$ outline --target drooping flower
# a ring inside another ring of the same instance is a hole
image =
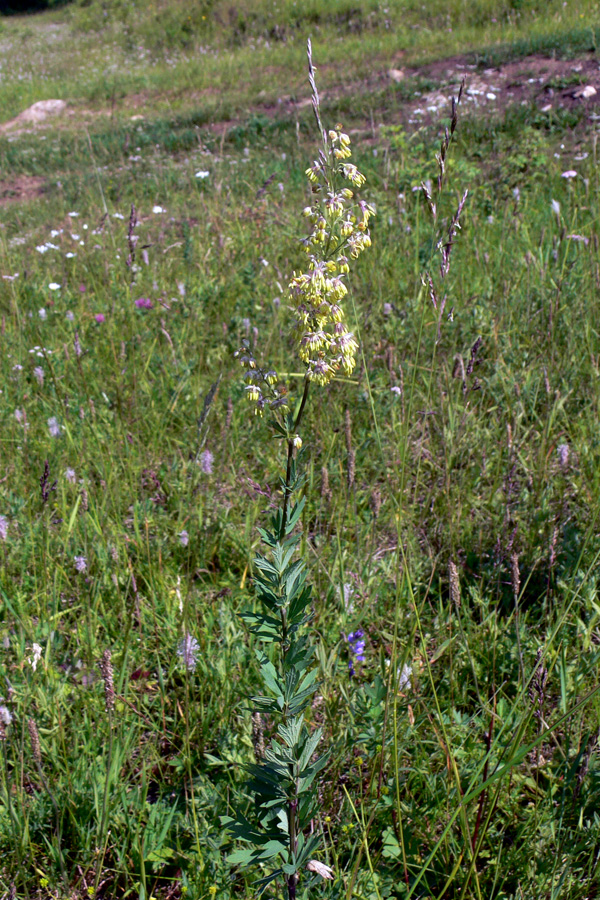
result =
[[[333,879],[333,869],[329,866],[317,860],[310,860],[307,865],[307,870],[315,873],[319,875],[324,879],[331,880]]]

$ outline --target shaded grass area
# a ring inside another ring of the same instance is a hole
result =
[[[381,117],[393,94],[330,101],[323,111],[358,130],[357,162],[368,178],[364,196],[377,205],[372,244],[351,287],[351,317],[361,342],[361,365],[351,379],[338,381],[309,408],[304,440],[309,449],[302,545],[315,587],[314,622],[321,685],[310,725],[323,725],[331,761],[320,789],[325,858],[336,870],[336,881],[311,886],[310,897],[590,897],[598,880],[598,672],[600,632],[597,587],[599,484],[597,315],[599,190],[593,125],[580,110],[543,114],[528,106],[461,122],[438,218],[444,226],[466,187],[470,193],[453,253],[444,311],[434,308],[420,275],[436,268],[435,238],[418,185],[435,177],[440,125],[411,132],[391,121],[375,142],[368,112]],[[242,765],[252,762],[271,724],[253,728],[245,698],[259,686],[255,647],[236,614],[252,604],[252,559],[277,487],[281,461],[266,424],[250,416],[234,353],[246,337],[295,397],[300,380],[287,320],[285,285],[303,258],[298,244],[307,197],[304,170],[314,155],[314,134],[307,110],[293,118],[244,117],[216,136],[202,110],[132,122],[100,121],[86,134],[57,131],[0,142],[0,166],[7,177],[43,175],[48,189],[30,202],[5,205],[0,233],[3,461],[0,476],[0,704],[8,711],[0,780],[0,885],[18,896],[246,898],[253,877],[228,866],[218,817],[241,803]],[[111,649],[117,706],[107,715],[99,659]],[[365,630],[365,661],[350,678],[348,633]],[[195,665],[187,668],[180,647],[186,634],[197,642]],[[138,215],[133,252],[127,226],[132,202]],[[37,723],[39,752],[31,742],[29,719]]]

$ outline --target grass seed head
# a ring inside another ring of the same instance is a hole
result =
[[[115,701],[114,678],[111,657],[111,653],[108,649],[104,651],[100,664],[100,669],[104,684],[105,700],[105,706],[107,713],[111,713],[114,709]]]

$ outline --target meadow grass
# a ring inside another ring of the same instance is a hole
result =
[[[234,846],[218,819],[247,804],[243,769],[270,735],[269,722],[253,723],[246,698],[260,689],[255,640],[238,615],[253,602],[253,561],[266,515],[278,504],[279,449],[251,414],[235,352],[243,339],[276,368],[293,399],[302,387],[302,367],[293,354],[285,290],[292,270],[301,268],[305,177],[318,143],[309,107],[272,117],[257,109],[257,93],[307,95],[303,40],[310,26],[322,87],[353,80],[352,96],[326,92],[322,113],[328,126],[342,117],[367,184],[362,195],[376,206],[371,249],[358,263],[351,283],[351,317],[361,345],[358,370],[324,390],[306,410],[307,482],[301,536],[315,596],[313,626],[320,685],[308,715],[331,759],[319,783],[320,815],[313,821],[336,879],[308,886],[308,897],[581,898],[594,896],[599,878],[599,625],[598,254],[600,199],[595,121],[586,107],[543,115],[533,104],[460,119],[434,226],[419,184],[438,178],[435,157],[450,108],[429,127],[398,124],[407,93],[359,81],[405,48],[402,66],[466,50],[486,64],[534,52],[588,52],[596,4],[549,3],[543,17],[529,4],[429,3],[426,22],[420,4],[365,4],[360,34],[350,28],[350,5],[241,4],[235,23],[217,2],[185,33],[182,6],[170,3],[173,63],[168,63],[154,5],[75,5],[37,17],[1,20],[8,67],[2,110],[5,119],[40,97],[63,96],[82,114],[45,131],[0,137],[2,185],[33,175],[41,180],[39,197],[3,204],[0,240],[3,427],[0,524],[2,771],[0,778],[0,884],[7,897],[247,897],[255,877],[225,863]],[[436,244],[466,187],[469,191],[447,277],[439,283]],[[365,632],[364,663],[354,660],[349,634]],[[437,310],[421,277],[428,269],[436,280]],[[127,233],[132,203],[139,223]],[[131,46],[147,48],[136,62]]]

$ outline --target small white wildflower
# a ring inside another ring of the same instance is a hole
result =
[[[75,483],[76,479],[76,473],[74,469],[68,466],[64,473],[64,479],[70,483]]]
[[[77,572],[81,574],[87,572],[87,560],[85,556],[74,556],[74,564]]]
[[[192,636],[187,631],[178,646],[177,654],[180,658],[185,669],[189,672],[195,671],[197,663],[197,657],[199,649],[199,642]]]
[[[560,467],[563,471],[567,469],[569,464],[570,451],[569,444],[564,443],[557,446],[557,453],[559,460]]]
[[[512,191],[514,199],[518,202],[520,198],[520,190],[518,186],[512,189],[514,190]]]
[[[578,173],[574,170],[571,169],[566,171],[562,173],[561,177],[568,180],[576,177]]]
[[[10,725],[12,721],[12,716],[10,712],[6,706],[0,704],[0,721],[6,726]]]
[[[354,603],[353,598],[354,592],[354,586],[348,582],[343,585],[343,600],[345,612],[349,614],[353,613],[354,609]]]
[[[294,448],[299,449],[302,447],[302,441],[301,437],[297,434],[292,438],[292,444]]]
[[[210,176],[210,172],[206,170],[198,170],[200,171],[196,172],[195,177],[199,179],[205,179],[209,177]]]
[[[34,671],[36,671],[37,666],[42,656],[42,647],[37,643],[33,643],[32,648],[32,656],[28,660],[29,663]]]
[[[397,386],[392,386],[390,390],[391,390],[391,392],[398,396],[402,395],[402,391],[401,387]]]
[[[57,417],[51,417],[47,420],[50,436],[54,438],[60,437],[62,432],[62,426],[58,422]]]
[[[552,198],[551,205],[552,210],[557,216],[560,215],[560,206],[559,202],[553,199]]]
[[[181,546],[186,547],[188,546],[189,540],[189,535],[187,531],[186,530],[182,530],[178,535]]]
[[[398,681],[398,689],[402,690],[411,691],[411,682],[412,668],[409,664],[404,664],[401,670],[397,673]]]
[[[116,212],[115,214],[114,212],[112,217],[117,219],[124,220],[125,216],[123,214]]]
[[[70,212],[68,214],[69,217],[79,217],[81,213],[74,211]]]
[[[152,211],[155,214],[161,214],[165,212],[164,208],[158,205],[154,205]]]
[[[55,291],[60,290],[61,286],[60,284],[55,282],[51,282],[48,286],[50,290]]]
[[[46,320],[47,316],[47,310],[44,308],[40,308],[38,312],[40,319],[45,320]]]

